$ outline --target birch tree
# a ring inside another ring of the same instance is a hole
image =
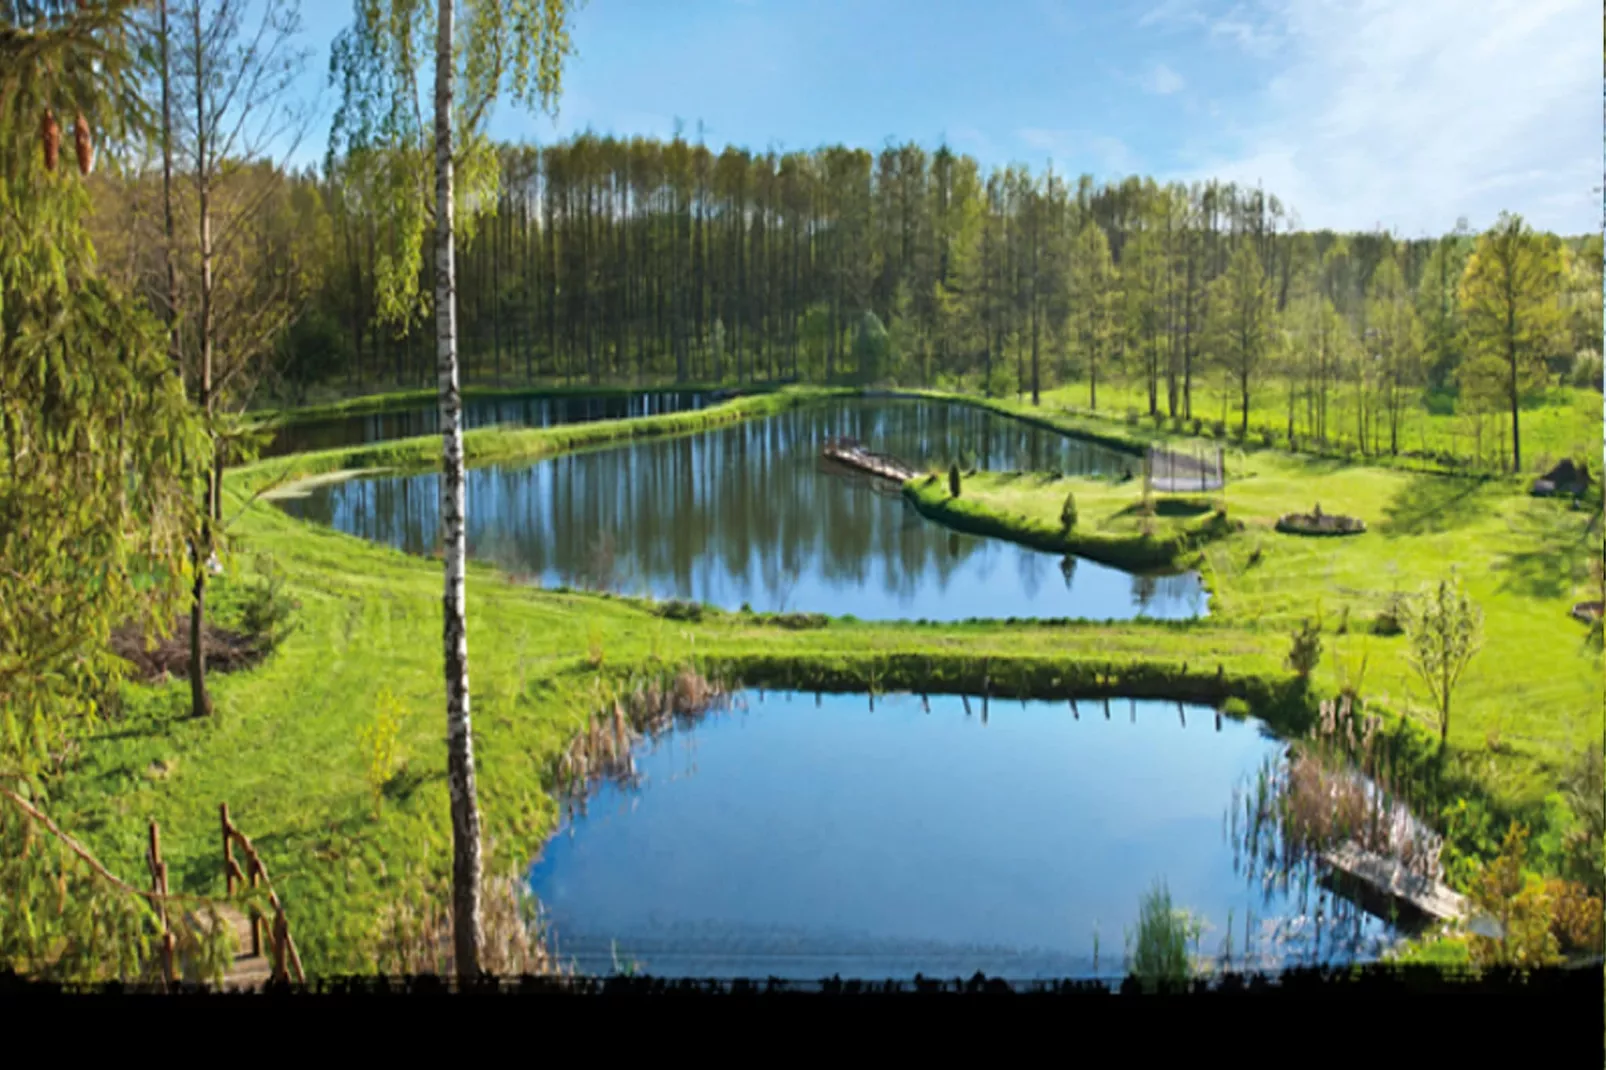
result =
[[[562,63],[571,50],[566,28],[575,0],[438,0],[433,6],[423,0],[356,0],[354,25],[336,41],[331,75],[341,82],[343,101],[331,135],[331,153],[381,146],[390,150],[375,184],[402,240],[395,257],[378,267],[384,311],[393,316],[416,307],[426,221],[433,224],[433,298],[442,453],[442,519],[444,550],[443,637],[447,717],[448,775],[453,836],[453,949],[457,976],[468,979],[479,975],[482,946],[480,826],[472,744],[465,595],[465,488],[456,307],[455,243],[459,235],[459,201],[466,201],[460,221],[470,230],[477,209],[495,204],[499,177],[498,158],[482,130],[489,111],[503,93],[527,108],[553,108],[560,90]],[[422,62],[433,38],[433,122],[426,126],[420,108]],[[424,161],[433,157],[433,196],[429,196]]]

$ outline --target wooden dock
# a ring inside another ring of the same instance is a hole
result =
[[[870,451],[851,439],[827,440],[822,448],[821,455],[825,460],[848,467],[872,476],[901,484],[922,474],[914,468],[894,457]]]
[[[1451,921],[1465,918],[1468,913],[1466,900],[1440,881],[1410,872],[1401,865],[1350,844],[1344,844],[1322,855],[1322,859],[1334,872],[1360,885],[1363,891],[1390,904],[1407,907],[1412,912],[1437,921]]]

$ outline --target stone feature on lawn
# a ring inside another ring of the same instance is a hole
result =
[[[1324,514],[1318,502],[1309,514],[1290,513],[1280,517],[1276,524],[1276,530],[1285,533],[1307,535],[1346,535],[1363,533],[1366,529],[1365,522],[1358,518],[1341,515]]]

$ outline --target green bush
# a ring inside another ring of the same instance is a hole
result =
[[[1062,531],[1068,533],[1074,529],[1078,519],[1078,511],[1073,492],[1067,494],[1062,507],[1060,519]]]
[[[299,605],[285,589],[286,577],[271,554],[260,554],[255,560],[256,578],[245,590],[241,603],[241,617],[243,629],[247,635],[267,649],[275,647],[289,634],[291,617]]]
[[[1293,669],[1301,680],[1307,680],[1319,663],[1321,654],[1320,624],[1307,619],[1298,631],[1294,633],[1288,661],[1289,667]]]

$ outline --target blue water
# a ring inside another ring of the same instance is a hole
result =
[[[970,407],[926,402],[852,401],[815,406],[695,434],[623,444],[526,463],[470,469],[466,480],[469,555],[548,587],[566,584],[703,602],[731,610],[815,612],[873,620],[995,618],[1181,619],[1207,613],[1209,597],[1196,573],[1141,577],[1093,562],[1040,552],[1005,541],[962,535],[923,518],[901,497],[821,467],[820,442],[846,434],[917,464],[940,465],[957,451],[973,451],[980,467],[1115,477],[1135,462],[1125,455]],[[361,478],[315,488],[307,497],[281,503],[290,514],[418,554],[432,551],[440,532],[439,476],[423,474]]]
[[[592,973],[610,973],[616,953],[656,975],[795,979],[994,975],[1018,979],[1122,974],[1123,932],[1137,923],[1140,899],[1159,878],[1167,881],[1176,906],[1201,914],[1207,925],[1199,950],[1213,959],[1224,951],[1230,912],[1237,960],[1242,959],[1246,915],[1257,917],[1254,951],[1264,963],[1307,954],[1318,889],[1302,907],[1298,892],[1267,892],[1239,875],[1223,824],[1234,786],[1283,746],[1254,723],[1218,722],[1211,710],[1117,700],[1107,721],[1101,704],[1082,703],[1078,720],[1064,703],[992,701],[984,724],[981,700],[934,696],[927,714],[917,697],[881,696],[870,713],[865,696],[770,695],[646,746],[637,762],[645,778],[638,788],[604,785],[552,840],[531,870],[530,884],[547,912],[559,956]],[[1383,922],[1361,916],[1341,928],[1372,941],[1387,934]],[[1343,959],[1357,950],[1318,949],[1317,954]]]

